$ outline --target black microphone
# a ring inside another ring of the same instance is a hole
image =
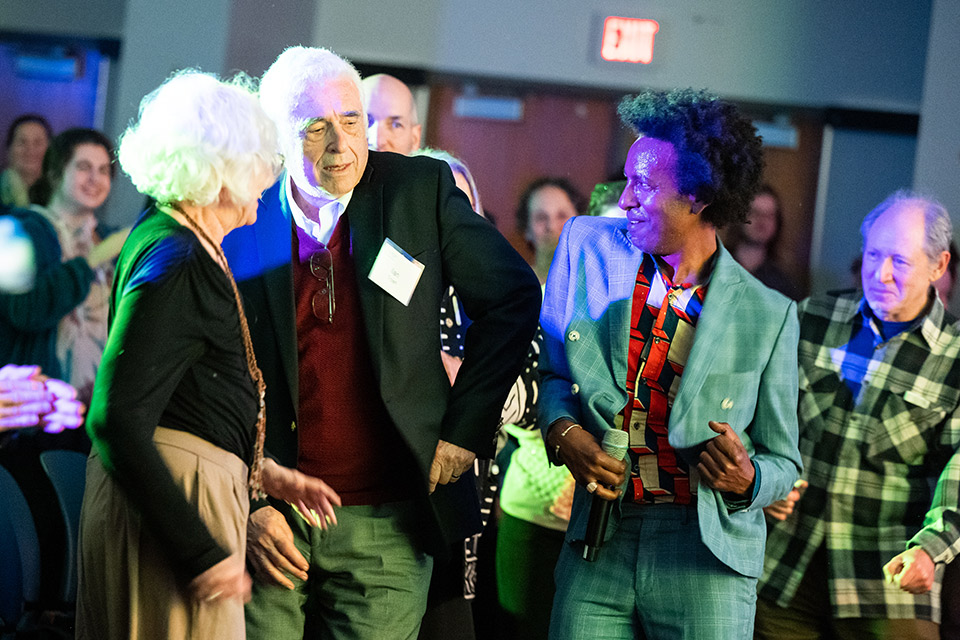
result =
[[[591,562],[595,561],[602,545],[610,513],[614,500],[606,500],[594,495],[587,525],[583,555],[584,559]],[[601,446],[606,454],[618,460],[623,460],[629,443],[629,435],[626,431],[615,429],[609,429],[604,435]]]

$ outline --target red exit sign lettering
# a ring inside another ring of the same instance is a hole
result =
[[[655,20],[629,18],[610,16],[605,19],[601,48],[601,57],[608,61],[619,61],[648,64],[652,61],[655,34],[659,31],[659,25]]]

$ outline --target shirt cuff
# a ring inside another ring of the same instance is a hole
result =
[[[915,546],[921,547],[930,557],[934,563],[949,563],[953,561],[956,556],[951,544],[946,541],[934,527],[932,529],[929,525],[922,529],[909,540],[905,546],[908,549]]]
[[[755,471],[755,476],[749,493],[750,497],[746,498],[738,494],[730,492],[719,492],[729,512],[733,512],[743,510],[749,507],[755,500],[759,491],[761,480],[761,474],[760,469],[755,461],[751,461]]]

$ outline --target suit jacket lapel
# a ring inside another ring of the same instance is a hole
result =
[[[612,254],[619,264],[612,265],[606,270],[608,274],[608,292],[610,303],[609,324],[612,368],[617,386],[626,394],[626,383],[632,303],[636,282],[637,273],[642,260],[643,253],[631,243],[624,227],[616,227],[612,241],[616,250]]]
[[[254,225],[259,261],[264,268],[263,279],[265,294],[272,319],[284,371],[287,378],[294,407],[298,407],[298,386],[299,380],[297,354],[296,317],[292,263],[292,232],[292,218],[285,195],[285,183],[288,178],[285,172],[279,182],[279,197],[267,198],[263,201],[278,203],[278,209],[269,211],[271,217],[270,224]]]
[[[717,355],[735,347],[726,336],[733,335],[727,330],[734,317],[730,312],[735,312],[743,283],[735,268],[734,260],[718,240],[719,255],[709,284],[702,312],[697,325],[694,342],[671,413],[670,428],[682,424],[686,413],[697,399],[707,375],[714,370],[713,365],[719,362],[723,366],[728,360]]]
[[[381,380],[383,329],[383,298],[378,287],[370,282],[367,277],[369,272],[385,238],[382,184],[372,181],[373,168],[368,160],[364,174],[355,188],[345,213],[348,217],[352,256],[354,262],[362,312],[374,368]]]

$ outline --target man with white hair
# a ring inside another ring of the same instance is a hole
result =
[[[387,74],[378,74],[362,79],[364,101],[367,113],[368,139],[370,148],[379,151],[391,151],[408,156],[420,147],[422,128],[419,122],[416,104],[412,93],[406,84],[394,77]]]
[[[879,205],[863,221],[862,295],[854,292],[813,297],[800,303],[799,380],[800,447],[805,475],[788,497],[765,510],[775,524],[769,534],[757,608],[757,637],[781,640],[827,637],[892,639],[939,639],[940,586],[944,568],[960,551],[960,339],[956,318],[946,312],[932,285],[948,268],[951,218],[940,204],[908,192],[896,192]]]
[[[224,247],[245,299],[254,346],[267,386],[267,453],[311,476],[322,476],[342,498],[336,521],[311,528],[296,505],[253,503],[248,533],[248,558],[257,579],[247,614],[248,638],[278,640],[304,637],[415,638],[423,615],[434,555],[480,529],[479,506],[471,469],[476,456],[492,457],[500,411],[537,324],[539,286],[528,266],[489,222],[474,213],[444,162],[368,151],[360,77],[349,63],[325,49],[294,47],[283,52],[261,80],[261,104],[278,126],[287,171],[262,199],[256,224],[225,239]],[[442,293],[453,284],[473,322],[465,337],[469,353],[452,388],[442,365],[436,321]]]

